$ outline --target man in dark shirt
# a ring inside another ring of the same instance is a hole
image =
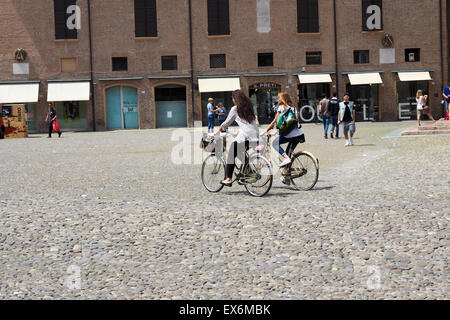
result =
[[[337,97],[336,91],[333,95],[332,99],[329,101],[328,106],[328,110],[332,124],[331,132],[330,135],[333,140],[334,136],[334,132],[336,131],[336,135],[335,138],[339,140],[339,128],[338,121],[339,109],[339,105],[340,101]]]
[[[49,134],[48,138],[52,138],[51,137],[53,130],[53,124],[56,120],[57,116],[56,111],[53,106],[53,103],[49,103],[48,106],[48,111],[46,119],[46,122],[50,123],[49,124]],[[58,131],[58,136],[61,137],[61,131]]]
[[[344,126],[344,133],[346,140],[345,146],[353,146],[354,144],[353,140],[353,136],[356,130],[356,126],[355,124],[356,118],[356,114],[353,102],[348,101],[350,98],[348,92],[344,96],[344,102],[341,102],[339,106],[339,120],[338,124],[339,126],[342,122]],[[350,136],[348,135],[350,131]]]
[[[3,123],[2,113],[0,113],[0,139],[4,139],[5,129],[5,127]]]

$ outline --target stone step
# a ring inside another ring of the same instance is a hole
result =
[[[445,134],[449,134],[450,136],[450,129],[448,130],[423,130],[421,131],[416,128],[409,130],[408,129],[403,132],[402,131],[402,136],[419,135],[432,135]]]

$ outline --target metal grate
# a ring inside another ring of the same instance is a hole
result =
[[[178,69],[177,62],[177,56],[163,56],[161,57],[162,65],[162,70],[176,70]]]
[[[214,54],[210,55],[210,68],[226,68],[226,55],[224,54]]]

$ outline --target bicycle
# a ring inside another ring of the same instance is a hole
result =
[[[273,181],[272,167],[268,159],[261,154],[265,146],[259,145],[251,149],[256,153],[250,155],[248,149],[245,153],[245,159],[249,159],[235,167],[234,176],[232,183],[236,182],[240,185],[244,186],[249,194],[255,197],[263,197],[270,191]],[[211,153],[203,162],[201,175],[203,185],[209,192],[216,193],[220,192],[225,187],[221,183],[225,178],[225,171],[226,157],[222,156],[226,153],[226,138],[223,139],[223,145],[222,152],[218,155],[215,148],[220,147],[215,138],[206,138],[202,138],[201,147],[205,152]]]
[[[291,163],[284,167],[280,168],[282,180],[283,183],[287,185],[292,185],[294,189],[302,191],[308,191],[314,188],[318,180],[319,174],[319,160],[311,153],[307,151],[301,151],[294,153],[291,142],[289,142],[287,149],[287,156],[291,159]],[[272,135],[267,134],[267,146],[264,155],[266,158],[270,159],[271,139]]]

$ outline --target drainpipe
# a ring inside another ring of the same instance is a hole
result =
[[[87,1],[88,5],[88,15],[89,35],[89,39],[90,61],[90,75],[91,79],[90,84],[91,88],[92,100],[92,110],[93,128],[94,133],[96,130],[96,125],[95,104],[95,90],[94,81],[93,60],[93,55],[92,42],[91,21],[91,7],[90,0]]]
[[[337,33],[337,19],[336,4],[336,0],[333,0],[333,5],[334,25],[334,37],[335,57],[335,64],[336,84],[336,91],[339,98],[339,73],[338,56],[338,52]]]
[[[194,126],[195,124],[195,108],[194,101],[195,103],[194,94],[195,90],[194,89],[194,68],[193,47],[193,42],[192,21],[192,5],[191,0],[188,0],[189,14],[189,31],[190,51],[190,59],[191,87],[191,97],[192,117],[192,122]]]
[[[440,57],[441,77],[441,89],[440,87],[441,93],[444,88],[444,66],[443,59],[444,61],[443,54],[443,28],[442,9],[442,0],[439,0],[439,13],[440,33]],[[443,105],[442,108],[443,110],[445,107],[445,105]]]

